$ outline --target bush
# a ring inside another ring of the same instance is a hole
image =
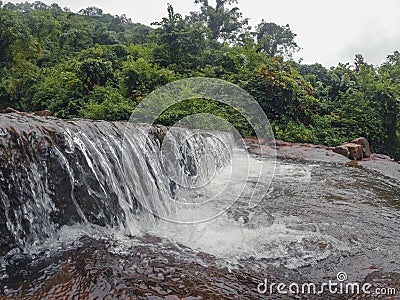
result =
[[[319,140],[315,133],[315,129],[311,126],[306,126],[301,123],[296,123],[290,120],[286,125],[281,125],[274,123],[272,124],[275,134],[275,138],[279,140],[283,140],[289,142],[297,142],[317,144],[319,143]]]
[[[122,96],[119,92],[119,90],[110,87],[106,87],[96,86],[85,98],[85,103],[79,112],[81,117],[90,119],[99,120],[113,121],[122,120],[129,120],[135,106],[132,102]]]
[[[131,58],[126,61],[123,65],[120,77],[121,83],[120,83],[122,92],[125,97],[133,100],[139,102],[151,92],[160,87],[177,79],[177,77],[174,72],[164,68],[160,68],[156,65],[154,65],[146,59],[142,58],[135,60]]]
[[[213,115],[225,120],[233,126],[244,136],[251,136],[255,134],[247,121],[240,113],[230,106],[210,100],[202,99],[189,99],[191,100],[186,100],[172,106],[161,114],[156,123],[168,126],[172,126],[185,117],[197,114],[204,114]],[[199,124],[193,124],[190,122],[195,128],[200,128],[206,130],[229,130],[229,128],[221,128],[221,123],[215,124],[214,119],[206,115],[195,119]]]

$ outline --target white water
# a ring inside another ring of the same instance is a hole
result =
[[[248,182],[242,194],[240,193],[243,188],[240,176],[232,176],[239,179],[235,187],[227,193],[220,195],[213,201],[200,206],[178,208],[174,214],[168,219],[181,220],[194,220],[193,224],[181,224],[163,220],[150,233],[183,244],[191,248],[206,252],[233,263],[252,258],[265,259],[273,264],[282,265],[294,269],[305,265],[314,264],[327,257],[334,252],[350,250],[350,245],[335,238],[319,231],[319,224],[308,224],[304,226],[305,221],[295,216],[276,214],[272,214],[265,210],[264,204],[270,200],[268,194],[259,205],[253,208],[248,206],[248,199],[251,194],[251,184],[257,177],[260,165],[267,170],[273,170],[275,166],[269,161],[248,157],[244,151],[236,150],[234,157],[234,163],[240,168],[236,171],[243,174],[249,171]],[[311,166],[300,166],[293,164],[279,162],[275,171],[275,178],[282,182],[299,182],[306,185],[311,179]],[[201,195],[197,194],[198,202],[207,201],[208,190],[218,189],[220,185],[224,183],[227,173],[232,171],[228,168],[224,168]],[[218,214],[225,209],[219,216],[206,222],[197,223],[198,219],[206,219],[210,216]],[[241,194],[235,203],[232,199]],[[268,184],[264,187],[268,190]],[[302,229],[298,229],[301,224]]]

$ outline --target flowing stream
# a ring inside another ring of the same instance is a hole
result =
[[[165,137],[166,128],[158,127],[134,126],[118,123],[73,121],[5,115],[0,117],[0,233],[0,299],[163,299],[169,295],[173,299],[296,299],[297,295],[261,295],[256,288],[266,278],[278,282],[324,282],[345,271],[349,281],[370,283],[400,289],[400,178],[386,177],[377,172],[344,164],[308,161],[261,159],[248,155],[244,148],[236,146],[234,137],[228,134],[196,132],[183,129],[176,131],[185,138],[183,144]],[[348,299],[346,295],[307,296],[312,299]],[[249,206],[249,199],[254,196],[254,191],[262,196],[262,202]],[[261,168],[265,176],[258,182]]]

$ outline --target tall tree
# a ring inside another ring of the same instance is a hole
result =
[[[386,61],[378,70],[380,77],[384,79],[385,85],[381,88],[377,97],[382,106],[383,121],[383,125],[385,129],[386,144],[386,148],[389,154],[393,155],[396,159],[400,159],[400,52],[396,50],[393,54],[388,56]]]
[[[201,4],[200,12],[191,12],[191,19],[196,22],[201,22],[211,30],[212,37],[215,41],[221,39],[224,41],[236,41],[237,37],[247,29],[248,23],[248,19],[243,19],[242,14],[238,7],[228,7],[233,4],[237,4],[238,0],[216,0],[216,6],[214,7],[210,5],[208,0],[195,0],[195,4]]]
[[[186,19],[183,19],[181,15],[174,12],[172,5],[168,4],[168,17],[163,18],[161,22],[155,22],[151,24],[159,26],[154,32],[153,36],[159,45],[155,52],[155,58],[156,62],[163,66],[172,65],[176,65],[177,69],[187,69],[192,67],[194,68],[201,56],[201,51],[205,49],[206,43],[206,29],[200,24],[193,24]]]
[[[99,17],[103,16],[103,10],[99,8],[92,6],[90,7],[86,7],[88,8],[82,9],[78,12],[83,15],[95,17]]]
[[[258,51],[265,52],[271,57],[278,55],[281,55],[287,58],[291,58],[293,53],[298,51],[301,49],[295,41],[296,34],[291,31],[289,25],[283,26],[278,25],[274,23],[268,23],[263,20],[256,28],[256,38],[258,45]]]
[[[367,64],[363,55],[361,54],[356,54],[355,57],[354,62],[356,69],[357,70],[361,70],[359,69],[363,66],[366,66]]]

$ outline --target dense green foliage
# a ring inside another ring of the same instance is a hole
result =
[[[291,61],[292,52],[300,50],[288,25],[282,26],[264,21],[252,31],[236,4],[236,0],[217,0],[215,8],[205,0],[196,0],[200,10],[185,17],[175,12],[172,6],[167,7],[168,16],[149,27],[134,23],[125,16],[112,16],[95,7],[90,7],[75,14],[55,4],[48,6],[38,1],[32,4],[0,4],[0,110],[9,107],[29,111],[48,109],[56,116],[64,118],[80,117],[110,120],[126,120],[139,102],[154,89],[179,79],[197,76],[223,79],[238,85],[247,90],[257,100],[268,116],[273,126],[277,138],[289,141],[320,143],[333,146],[360,136],[369,138],[374,151],[386,153],[400,160],[400,52],[389,55],[386,62],[377,67],[367,64],[361,55],[357,55],[354,64],[340,64],[336,67],[328,69],[319,64],[305,65]],[[193,99],[170,108],[157,121],[169,126],[187,115],[200,112],[219,115],[232,123],[244,134],[253,134],[247,123],[235,110],[204,99]]]

